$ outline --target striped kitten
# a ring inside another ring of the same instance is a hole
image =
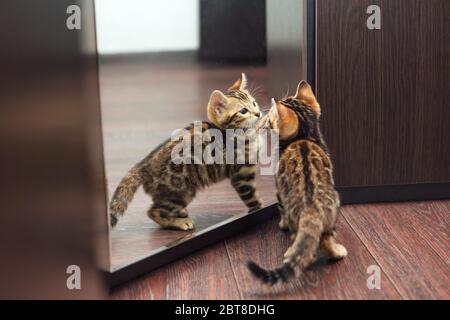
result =
[[[258,105],[247,89],[247,79],[244,73],[240,78],[230,87],[226,93],[216,90],[211,94],[207,109],[207,114],[210,122],[201,122],[201,128],[195,137],[194,124],[185,128],[189,134],[192,142],[197,140],[202,141],[202,152],[212,139],[208,134],[207,130],[212,128],[220,130],[224,144],[223,150],[224,164],[194,164],[194,155],[190,155],[193,164],[177,164],[172,161],[172,150],[181,142],[168,140],[164,142],[155,149],[146,157],[132,168],[124,177],[115,191],[110,204],[110,223],[113,228],[123,214],[139,186],[143,185],[144,191],[152,197],[153,203],[147,213],[149,217],[164,228],[184,230],[194,229],[193,221],[188,217],[188,213],[186,208],[196,195],[197,191],[229,177],[232,185],[251,212],[260,208],[262,203],[255,190],[255,180],[256,164],[248,164],[248,156],[243,164],[225,164],[226,150],[225,129],[246,128],[253,128],[261,116],[260,110]],[[249,142],[244,153],[248,155]],[[192,144],[190,150],[194,149]]]
[[[341,259],[347,255],[346,249],[335,241],[335,224],[340,203],[339,196],[334,187],[333,168],[328,152],[319,127],[320,108],[310,86],[304,81],[298,84],[296,95],[276,102],[272,98],[272,106],[268,114],[261,121],[264,126],[279,130],[280,140],[280,157],[276,175],[277,195],[281,217],[279,228],[290,231],[293,242],[285,254],[283,263],[274,270],[265,270],[253,262],[248,262],[248,267],[254,275],[265,283],[274,284],[280,280],[285,281],[295,275],[295,271],[300,272],[308,267],[315,261],[319,248],[332,259]]]

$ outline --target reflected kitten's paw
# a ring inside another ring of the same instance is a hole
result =
[[[176,217],[164,218],[159,215],[159,211],[155,209],[151,209],[148,214],[149,217],[158,224],[162,227],[166,229],[181,230],[186,231],[194,229],[194,224],[192,220],[188,217]],[[188,212],[184,212],[185,215]]]
[[[261,200],[257,200],[255,204],[250,206],[248,211],[249,213],[260,209],[263,208],[263,204]]]
[[[194,224],[193,222],[190,218],[186,217],[188,218],[177,218],[171,219],[171,221],[167,224],[166,228],[167,228],[186,231],[195,229],[194,228]]]

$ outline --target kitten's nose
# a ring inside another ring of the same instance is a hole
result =
[[[261,112],[257,112],[256,115],[259,119],[261,116]]]

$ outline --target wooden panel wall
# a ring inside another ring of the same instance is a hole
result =
[[[318,99],[323,109],[322,127],[334,160],[337,186],[359,186],[396,185],[431,182],[450,182],[450,36],[448,23],[450,15],[450,0],[316,0],[316,36],[316,74]],[[371,31],[366,27],[367,7],[373,4],[381,6],[382,29]]]

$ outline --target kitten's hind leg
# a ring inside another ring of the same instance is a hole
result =
[[[231,183],[234,188],[237,192],[241,199],[249,209],[249,212],[262,208],[262,201],[256,191],[255,184],[255,176],[256,166],[252,165],[250,166],[242,166],[231,178]]]
[[[170,208],[166,205],[153,204],[147,213],[150,218],[164,228],[170,229],[181,230],[186,231],[194,229],[194,224],[192,220],[188,216],[186,208],[180,209],[176,209]]]
[[[278,225],[281,230],[286,231],[290,231],[289,226],[289,224],[285,215],[284,207],[283,206],[279,193],[277,193],[278,207],[278,208],[280,215],[280,220]]]
[[[320,245],[321,250],[326,254],[328,258],[335,260],[338,260],[343,258],[347,256],[347,252],[346,248],[342,245],[337,243],[334,236],[334,232],[332,233],[326,234],[322,237]]]

